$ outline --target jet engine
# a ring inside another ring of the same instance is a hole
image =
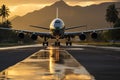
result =
[[[32,40],[37,40],[38,36],[36,34],[32,34],[31,37]]]
[[[95,32],[94,31],[91,35],[92,40],[93,39],[97,39],[98,38],[98,34]]]
[[[20,32],[18,35],[19,38],[22,39],[25,37],[24,33]]]
[[[79,37],[80,40],[85,40],[86,39],[86,35],[84,34],[80,34]]]

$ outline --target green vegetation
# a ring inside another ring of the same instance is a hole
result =
[[[110,4],[106,10],[106,20],[109,24],[110,22],[111,27],[117,28],[115,27],[120,27],[120,18],[118,17],[119,13],[116,8],[115,5],[116,4],[111,4],[111,6]],[[116,41],[120,40],[120,34],[119,36],[120,30],[109,30],[111,31],[104,32],[103,36],[104,35],[105,35],[104,38],[106,40],[112,40]]]
[[[17,43],[0,43],[0,47],[5,47],[8,46],[6,47],[18,45]]]
[[[0,47],[5,46],[19,45],[22,44],[22,45],[25,44],[31,44],[32,43],[33,45],[34,41],[31,40],[29,35],[25,35],[25,38],[23,39],[19,39],[18,36],[17,32],[10,30],[4,30],[0,29]],[[5,5],[3,4],[0,9],[0,15],[1,19],[0,26],[2,28],[12,28],[12,24],[8,19],[9,14],[10,16],[9,12],[10,14],[9,8]]]
[[[3,4],[0,9],[0,15],[2,22],[1,20],[0,27],[7,28],[11,28],[12,26],[10,25],[12,25],[10,21],[7,19],[9,15],[10,12],[8,7],[5,7],[7,6]]]
[[[111,6],[110,4],[106,10],[106,21],[110,23],[110,24],[112,28],[114,24],[115,24],[118,19],[118,14],[119,14],[117,10],[116,9],[115,4],[111,4]],[[111,25],[112,23],[113,25]]]
[[[9,14],[10,12],[8,7],[7,6],[3,4],[0,9],[0,15],[2,18],[2,23],[8,20],[5,19],[9,16]]]
[[[109,46],[116,47],[120,47],[120,42],[115,42],[117,43],[111,42],[86,42],[82,43],[84,42],[80,43],[82,42],[78,43],[78,44],[83,45],[89,45],[102,46]]]
[[[11,22],[8,20],[8,17],[10,12],[8,7],[5,7],[7,6],[3,4],[0,9],[0,15],[2,22],[1,20],[0,27],[5,28],[11,28],[12,26]],[[0,29],[0,43],[5,43],[3,44],[10,42],[10,43],[15,42],[16,42],[17,39],[14,37],[16,37],[16,33],[12,31],[6,30],[4,30]]]
[[[9,43],[0,43],[0,47],[6,47],[17,46],[24,45],[28,45],[37,44],[35,43],[23,43],[25,44],[17,43],[11,43],[7,42]]]

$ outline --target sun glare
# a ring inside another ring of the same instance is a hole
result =
[[[74,6],[76,5],[84,7],[89,6],[95,4],[99,4],[105,2],[115,2],[115,0],[102,0],[104,1],[100,0],[102,1],[96,1],[98,0],[94,1],[90,0],[92,1],[77,1],[71,2],[67,2],[69,5]]]
[[[94,4],[96,3],[93,1],[89,1],[87,2],[79,2],[79,5],[84,7],[87,6]]]

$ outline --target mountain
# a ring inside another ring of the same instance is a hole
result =
[[[16,17],[16,18],[12,20],[13,27],[17,29],[36,30],[34,31],[44,31],[42,30],[30,27],[28,26],[31,25],[35,25],[49,27],[50,22],[56,17],[56,9],[58,6],[59,10],[59,18],[63,19],[63,20],[65,23],[66,27],[82,25],[86,24],[87,26],[88,24],[88,29],[99,28],[107,27],[109,26],[107,22],[105,21],[105,17],[106,9],[109,5],[114,3],[115,4],[117,5],[115,6],[120,6],[120,2],[110,2],[104,3],[97,5],[93,5],[85,7],[77,6],[70,6],[67,4],[62,0],[56,2],[50,6],[47,6],[39,10],[34,11],[25,15],[21,17]],[[79,31],[82,29],[76,29]]]
[[[21,17],[17,15],[13,16],[7,19],[11,21],[16,18]]]

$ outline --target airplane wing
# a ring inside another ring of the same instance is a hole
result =
[[[25,32],[28,33],[26,32],[31,33],[31,31],[23,30],[19,30],[12,28],[0,28],[2,30],[7,30],[19,32]]]
[[[120,27],[115,27],[117,28],[107,28],[101,29],[89,30],[77,32],[65,32],[65,36],[69,36],[72,35],[76,36],[81,34],[84,33],[97,32],[101,31],[114,30],[120,29]]]
[[[49,30],[49,28],[48,28],[37,26],[30,25],[30,27],[41,28],[42,29]]]
[[[44,36],[49,37],[53,36],[48,32],[37,32],[26,30],[19,30],[12,28],[0,28],[0,29],[5,30],[9,30],[21,33],[26,33],[35,34],[39,36]]]
[[[81,26],[77,26],[65,28],[65,30],[68,30],[78,28],[83,27],[87,27],[87,25],[83,25]]]

